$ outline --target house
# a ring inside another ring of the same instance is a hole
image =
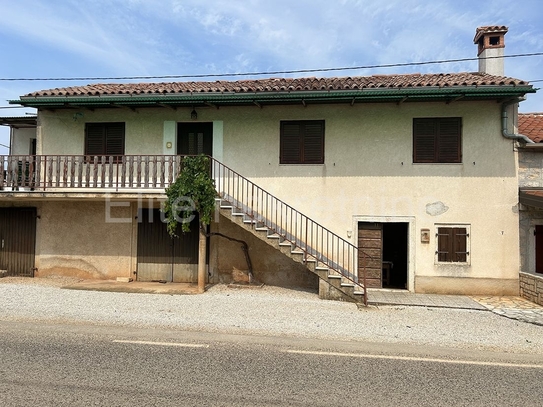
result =
[[[324,78],[275,78],[233,81],[122,84],[100,84],[36,91],[9,102],[37,109],[36,154],[3,156],[0,222],[25,224],[23,236],[8,235],[26,247],[35,277],[56,274],[105,279],[128,277],[139,280],[195,281],[197,244],[194,232],[172,241],[167,235],[158,210],[166,187],[176,178],[183,156],[203,153],[212,156],[211,170],[222,201],[210,229],[248,242],[256,279],[269,284],[318,288],[322,298],[366,299],[366,288],[398,288],[420,293],[519,294],[517,148],[527,141],[516,132],[518,101],[535,90],[528,82],[504,76],[502,57],[507,26],[478,27],[474,41],[478,45],[479,73],[412,74]],[[210,283],[242,279],[248,266],[238,244],[213,235],[208,244],[208,274]],[[28,151],[28,139],[14,140],[13,151]],[[18,273],[26,273],[15,259],[1,266]],[[6,234],[5,252],[11,247]]]
[[[534,142],[528,143],[518,150],[519,162],[519,194],[520,254],[521,258],[520,271],[520,295],[543,306],[543,143],[543,114],[539,113],[519,114],[519,132]]]

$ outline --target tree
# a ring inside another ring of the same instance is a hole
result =
[[[175,182],[165,190],[167,198],[162,208],[167,220],[167,231],[172,238],[177,237],[176,233],[179,222],[181,221],[182,233],[190,232],[190,223],[194,216],[194,212],[198,213],[199,219],[199,237],[198,282],[199,293],[205,291],[206,236],[219,236],[240,243],[245,256],[248,268],[249,282],[254,280],[251,260],[249,255],[247,243],[243,240],[235,239],[217,232],[207,233],[207,227],[211,222],[215,209],[215,200],[218,196],[214,181],[210,175],[210,158],[202,154],[198,156],[187,156],[183,158],[181,171]]]
[[[210,177],[210,158],[204,155],[198,156],[188,156],[183,158],[181,171],[175,182],[171,186],[166,189],[167,200],[164,204],[162,209],[166,216],[167,220],[167,228],[168,232],[171,237],[176,237],[177,225],[181,222],[182,232],[190,232],[190,222],[194,217],[194,211],[199,215],[200,228],[205,227],[210,224],[215,208],[215,199],[217,196],[214,180]]]

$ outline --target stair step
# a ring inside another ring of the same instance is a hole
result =
[[[352,294],[357,295],[364,296],[364,292],[362,291],[354,291],[354,293]]]
[[[267,238],[272,239],[278,239],[282,238],[281,236],[275,233],[274,234],[268,235],[267,234]]]
[[[341,276],[339,275],[335,275],[331,274],[333,275],[328,275],[328,278],[331,279],[341,279]]]
[[[267,232],[268,230],[269,229],[265,227],[261,227],[257,226],[254,230],[256,231],[263,232]]]
[[[355,285],[350,283],[341,283],[341,287],[350,287],[354,289]]]
[[[325,271],[329,271],[329,268],[328,267],[320,266],[316,266],[316,270]]]

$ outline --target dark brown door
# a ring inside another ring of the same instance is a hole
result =
[[[213,123],[189,123],[178,123],[178,142],[177,155],[194,155],[205,154],[211,156],[212,154]]]
[[[358,247],[359,251],[358,258],[358,273],[359,281],[363,284],[364,272],[364,267],[366,271],[366,287],[382,287],[382,266],[383,232],[382,223],[359,222],[358,227]]]
[[[7,274],[11,276],[22,276],[33,277],[35,264],[36,219],[36,208],[0,208],[0,270],[7,270]]]
[[[196,218],[191,222],[191,232],[183,234],[179,225],[177,232],[178,238],[171,238],[167,232],[166,224],[161,221],[161,213],[159,209],[143,209],[138,217],[137,275],[137,281],[144,281],[191,282],[197,282],[198,248],[198,222]]]
[[[543,273],[543,225],[535,225],[535,248],[536,254],[535,252],[536,262],[536,273]]]

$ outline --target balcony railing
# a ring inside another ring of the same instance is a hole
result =
[[[139,189],[164,189],[174,182],[181,169],[182,156],[172,155],[135,155],[111,156],[57,155],[11,155],[9,156],[0,156],[0,164],[3,171],[0,171],[0,188],[4,191],[8,190],[48,191],[71,189],[105,189],[117,191]]]

